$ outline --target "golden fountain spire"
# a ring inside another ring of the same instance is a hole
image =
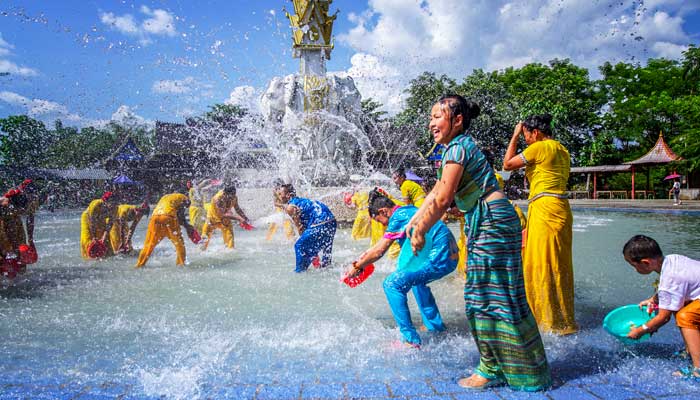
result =
[[[333,47],[332,32],[333,24],[337,16],[337,12],[332,15],[327,14],[332,0],[292,0],[295,13],[293,16],[284,10],[291,24],[293,41],[293,57],[301,59],[300,75],[311,75],[326,76],[325,60],[329,60]]]

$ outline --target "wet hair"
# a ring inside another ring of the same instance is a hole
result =
[[[638,262],[646,258],[659,258],[664,256],[658,244],[654,239],[644,235],[637,235],[628,240],[628,241],[623,248],[623,255],[626,259],[634,262]]]
[[[285,184],[283,179],[279,178],[277,178],[273,180],[272,185],[273,183],[273,188],[276,189],[280,187]]]
[[[553,117],[549,114],[542,114],[540,115],[530,115],[523,120],[522,124],[527,130],[531,131],[536,129],[543,133],[545,136],[550,137],[552,136],[552,131],[551,124]]]
[[[469,128],[471,121],[480,115],[480,107],[474,101],[466,99],[462,96],[457,94],[446,94],[439,98],[436,104],[440,105],[442,111],[449,110],[450,122],[450,130],[453,126],[456,116],[461,115],[463,116],[462,129],[463,127],[462,134]]]
[[[236,189],[235,185],[231,184],[226,184],[228,185],[224,186],[223,191],[225,194],[236,194]]]
[[[384,208],[393,208],[395,205],[393,201],[387,197],[380,193],[380,191],[376,188],[369,192],[369,199],[368,203],[369,205],[368,209],[370,217],[375,217],[379,214],[379,209]]]
[[[296,191],[293,185],[291,184],[285,184],[283,183],[281,184],[275,188],[275,191],[282,189],[284,189],[294,197],[296,197]]]
[[[26,208],[29,202],[27,195],[21,192],[16,193],[10,196],[5,195],[8,198],[10,206],[14,207],[13,208],[22,210]]]
[[[392,176],[395,175],[396,175],[405,179],[406,177],[405,167],[398,167],[392,172]]]

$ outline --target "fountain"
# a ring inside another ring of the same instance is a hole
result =
[[[236,232],[236,249],[230,251],[218,240],[204,253],[187,242],[188,266],[174,267],[174,248],[166,240],[156,249],[146,269],[133,270],[134,258],[120,256],[96,262],[82,260],[79,253],[80,209],[50,213],[43,210],[37,215],[36,242],[41,258],[25,275],[0,287],[0,399],[31,398],[208,399],[359,398],[462,398],[469,395],[455,385],[455,379],[465,375],[479,359],[465,322],[462,278],[455,276],[432,283],[448,331],[426,337],[421,351],[400,351],[388,345],[399,336],[382,288],[382,280],[396,268],[388,258],[376,263],[377,272],[354,290],[340,283],[341,269],[367,248],[367,241],[351,241],[348,228],[338,229],[334,250],[334,267],[293,275],[294,253],[289,241],[266,240],[264,229]],[[602,382],[634,382],[636,391],[666,390],[658,395],[698,391],[691,383],[665,378],[658,370],[674,368],[676,363],[660,358],[682,344],[674,327],[666,327],[649,341],[652,345],[634,353],[604,333],[600,325],[607,310],[648,297],[652,279],[637,276],[619,255],[622,244],[634,233],[651,232],[664,248],[676,249],[691,257],[700,259],[699,226],[692,216],[574,211],[574,257],[576,281],[576,310],[581,333],[565,337],[543,337],[559,393],[544,397],[589,396],[583,389],[600,387]],[[327,14],[330,1],[294,1],[296,15],[289,15],[294,31],[295,54],[301,59],[301,73],[273,79],[261,100],[263,131],[252,117],[241,125],[249,139],[262,137],[269,148],[276,151],[278,171],[308,186],[322,186],[316,199],[329,194],[328,185],[340,185],[353,173],[370,171],[362,156],[370,144],[360,126],[360,96],[351,79],[326,75],[325,64],[332,48],[330,33],[334,17]],[[261,217],[272,200],[267,187],[240,201],[251,216]],[[146,223],[140,223],[132,242],[138,247],[144,242]],[[640,397],[639,393],[620,389],[611,395]],[[505,389],[484,397],[514,397]],[[232,148],[241,137],[232,135],[223,144]],[[255,171],[265,179],[274,173]],[[458,236],[458,226],[450,226]]]
[[[293,56],[300,59],[300,73],[272,79],[260,100],[260,107],[265,125],[265,132],[262,137],[270,148],[282,150],[277,152],[280,171],[295,171],[299,176],[289,177],[316,186],[333,186],[346,181],[351,173],[368,171],[365,155],[371,148],[369,140],[360,127],[361,105],[361,96],[351,77],[327,76],[326,63],[333,49],[332,36],[332,27],[337,14],[329,15],[328,11],[331,0],[293,0],[295,15],[287,14],[293,30]]]

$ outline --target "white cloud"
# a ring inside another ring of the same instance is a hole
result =
[[[665,42],[656,42],[652,47],[655,54],[659,57],[670,59],[678,59],[682,57],[682,53],[688,49],[688,46],[679,45],[671,43]]]
[[[19,66],[11,61],[0,59],[0,73],[8,73],[12,75],[30,76],[34,76],[38,75],[37,71],[33,69],[26,67]]]
[[[38,72],[32,68],[20,66],[15,63],[3,58],[11,55],[14,46],[9,43],[3,39],[0,34],[0,74],[6,74],[25,76],[34,76],[38,75]]]
[[[82,120],[79,115],[69,112],[66,106],[52,101],[41,99],[31,99],[13,92],[5,91],[0,91],[0,101],[19,107],[24,108],[26,114],[31,117],[46,120],[60,119],[75,122]]]
[[[253,87],[245,85],[247,86],[238,86],[231,91],[229,98],[224,102],[227,104],[237,105],[245,108],[254,113],[259,113],[260,111],[259,99],[261,92]]]
[[[3,39],[1,33],[0,35],[0,56],[5,56],[9,55],[11,51],[14,47]]]
[[[152,87],[152,91],[156,93],[167,94],[179,94],[190,93],[194,91],[199,86],[197,81],[193,77],[189,76],[181,80],[160,80],[153,83]]]
[[[100,20],[105,24],[110,26],[114,29],[125,34],[130,35],[139,35],[139,29],[134,20],[133,16],[129,14],[125,14],[124,16],[116,16],[111,12],[109,13],[104,13],[100,15]]]
[[[50,124],[59,119],[65,122],[70,122],[80,126],[85,126],[104,127],[110,122],[116,122],[128,126],[146,126],[153,127],[156,123],[136,114],[129,106],[122,105],[114,112],[109,120],[103,120],[87,119],[76,113],[70,112],[68,108],[64,105],[56,102],[43,99],[32,99],[10,91],[0,91],[0,102],[4,102],[16,107],[22,108],[27,115]]]
[[[555,58],[569,58],[577,65],[588,68],[594,77],[598,74],[597,67],[606,61],[642,62],[651,57],[677,57],[692,39],[683,29],[684,18],[688,11],[687,3],[680,0],[657,0],[642,2],[627,0],[531,0],[526,2],[510,0],[370,0],[367,11],[347,16],[353,26],[350,30],[337,36],[337,40],[357,51],[347,72],[352,76],[364,97],[371,97],[385,104],[390,112],[396,111],[402,91],[411,79],[424,71],[430,71],[460,80],[477,68],[492,70],[535,62],[546,63]]]
[[[142,6],[139,11],[146,17],[140,23],[132,14],[116,15],[111,12],[104,12],[100,14],[100,21],[104,24],[109,26],[113,29],[126,35],[136,37],[142,45],[147,45],[151,43],[154,36],[167,36],[172,37],[177,34],[175,23],[176,17],[171,13],[162,9],[151,9],[146,6]]]
[[[136,114],[129,106],[125,105],[121,105],[111,116],[110,121],[116,122],[123,125],[128,126],[140,126],[142,125],[153,126],[156,124],[154,122]]]
[[[166,11],[161,9],[152,10],[145,6],[141,6],[141,12],[151,17],[143,21],[141,27],[144,31],[154,35],[158,35],[175,36],[177,32],[176,32],[174,20],[174,16]]]

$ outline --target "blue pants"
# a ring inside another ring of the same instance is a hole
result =
[[[456,268],[458,258],[451,256],[457,247],[452,238],[452,244],[447,248],[441,246],[435,251],[431,251],[431,258],[418,270],[398,270],[388,276],[382,284],[389,304],[404,341],[415,344],[421,344],[420,337],[412,323],[407,301],[407,292],[412,289],[417,304],[421,313],[423,323],[429,331],[441,331],[445,329],[434,297],[427,284],[448,275]]]
[[[314,257],[320,254],[321,267],[326,267],[331,263],[333,242],[337,226],[337,221],[333,221],[314,227],[310,227],[303,232],[295,244],[296,262],[295,272],[299,273],[307,270]]]

